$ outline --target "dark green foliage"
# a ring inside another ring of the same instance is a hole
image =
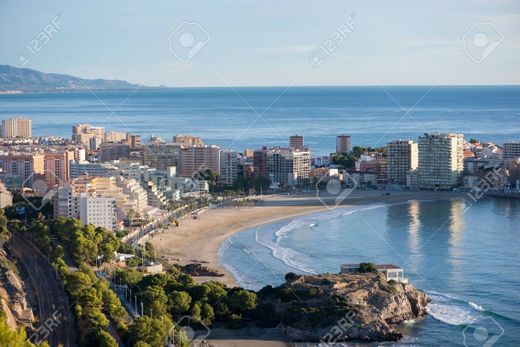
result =
[[[359,264],[359,272],[361,273],[365,273],[372,272],[377,273],[377,271],[376,264],[369,262],[364,262]]]

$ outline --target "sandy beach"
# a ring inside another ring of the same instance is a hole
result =
[[[160,257],[174,263],[183,265],[188,263],[199,262],[222,273],[224,277],[194,277],[197,282],[212,280],[222,281],[230,286],[238,285],[232,275],[219,263],[218,251],[223,241],[234,234],[249,228],[327,209],[322,202],[312,195],[270,195],[262,197],[261,201],[255,207],[225,208],[210,209],[200,215],[198,219],[192,219],[187,217],[181,221],[179,227],[171,227],[153,237],[152,241]],[[461,197],[462,193],[440,192],[393,192],[389,195],[385,195],[380,191],[366,191],[360,190],[354,192],[342,202],[341,206],[361,205],[375,203],[391,203],[417,199],[445,199]],[[322,198],[330,209],[333,205],[335,197],[327,198]]]
[[[198,219],[184,218],[178,227],[171,227],[164,232],[156,234],[152,240],[159,256],[173,263],[183,265],[188,263],[199,262],[222,273],[224,277],[194,277],[194,281],[201,282],[212,280],[222,281],[229,286],[237,286],[236,280],[224,267],[219,261],[218,251],[223,241],[234,234],[249,228],[327,209],[326,204],[329,208],[334,207],[335,197],[322,198],[322,202],[313,195],[271,195],[263,197],[255,207],[225,208],[210,209],[200,215]],[[389,203],[402,202],[410,200],[427,200],[461,198],[465,194],[450,192],[391,192],[389,196],[379,191],[365,191],[361,190],[354,192],[341,202],[341,207],[346,206],[361,205],[377,203]],[[212,332],[210,341],[214,346],[223,347],[246,346],[265,346],[269,347],[288,346],[284,341],[280,333],[266,332],[254,332],[223,330]]]

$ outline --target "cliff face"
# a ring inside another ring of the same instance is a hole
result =
[[[410,284],[401,284],[393,281],[387,282],[383,276],[375,273],[364,274],[348,274],[334,275],[330,274],[311,276],[297,276],[288,281],[283,285],[274,289],[281,299],[275,303],[272,296],[264,299],[274,306],[277,315],[280,319],[279,323],[284,328],[289,339],[293,341],[324,342],[342,342],[352,340],[377,341],[398,340],[403,336],[392,325],[426,315],[425,307],[430,300],[423,292],[416,289]]]

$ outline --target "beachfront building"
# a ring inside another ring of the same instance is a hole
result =
[[[388,164],[387,169],[387,177],[389,183],[395,183],[403,185],[406,185],[406,179],[408,171],[417,169],[419,157],[418,148],[418,144],[413,141],[407,140],[398,140],[390,142],[387,146],[387,160]]]
[[[289,148],[301,150],[305,149],[304,148],[304,137],[300,135],[294,135],[289,137]]]
[[[143,146],[143,164],[152,168],[160,170],[166,170],[170,167],[177,167],[180,155],[181,145],[179,144],[151,143]]]
[[[90,139],[94,138],[98,139],[100,143],[104,140],[105,134],[105,127],[96,127],[89,124],[77,124],[72,127],[72,140],[76,143],[81,144],[87,146],[91,145]]]
[[[23,117],[16,117],[18,118],[13,118],[2,120],[1,136],[6,139],[21,138],[32,138],[32,123],[31,119]]]
[[[378,272],[384,274],[387,281],[393,280],[402,283],[408,283],[408,280],[404,276],[404,271],[403,269],[392,264],[376,264],[375,266]],[[352,264],[342,264],[340,274],[354,274],[359,273],[360,269],[360,263],[356,263]]]
[[[464,138],[462,134],[436,134],[425,134],[419,138],[418,149],[419,147],[419,155],[417,183],[419,188],[428,189],[451,189],[459,184],[461,174],[464,168]]]
[[[308,182],[310,178],[311,164],[311,154],[310,150],[301,150],[286,148],[275,147],[266,151],[267,167],[267,174],[271,181],[274,185],[285,186],[285,185],[292,186],[299,184],[303,184]]]
[[[227,185],[232,185],[236,180],[238,176],[238,169],[240,162],[240,157],[238,152],[230,150],[223,150],[220,154],[220,166],[219,183]]]
[[[511,142],[506,142],[504,145],[504,160],[508,161],[520,158],[520,141],[509,141]]]
[[[350,154],[352,151],[352,141],[350,136],[345,134],[341,134],[336,137],[336,153],[343,154]]]
[[[260,149],[255,150],[253,153],[253,174],[255,178],[264,177],[265,179],[268,175],[267,168],[267,157],[268,147],[265,146]]]
[[[184,147],[180,149],[179,164],[177,167],[178,175],[182,177],[192,177],[201,171],[207,170],[208,169],[217,173],[217,175],[220,171],[220,147],[212,145],[205,145],[203,146],[194,146]]]

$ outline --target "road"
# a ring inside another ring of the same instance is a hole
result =
[[[28,275],[26,282],[30,281],[35,291],[38,302],[32,304],[38,306],[35,313],[39,319],[36,325],[38,332],[30,337],[33,342],[43,339],[48,341],[51,346],[56,346],[60,343],[64,346],[77,346],[77,341],[72,306],[69,302],[68,297],[63,287],[54,270],[43,253],[36,247],[28,237],[18,232],[13,232],[13,237],[10,246],[13,255],[18,259]]]

